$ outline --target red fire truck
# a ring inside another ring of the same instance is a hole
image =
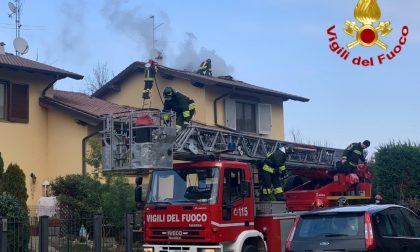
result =
[[[160,112],[151,112],[147,114],[143,111],[121,115],[112,115],[104,119],[104,169],[119,171],[151,171],[147,197],[142,198],[142,179],[138,176],[136,192],[136,200],[143,218],[144,242],[144,251],[149,252],[213,252],[220,251],[247,252],[262,251],[277,252],[284,251],[288,234],[298,213],[316,208],[336,205],[337,200],[343,197],[347,200],[366,200],[371,198],[370,174],[366,165],[360,164],[357,174],[338,174],[334,169],[334,164],[341,158],[342,150],[267,139],[219,129],[193,126],[176,133],[172,124],[162,120]],[[290,175],[285,185],[285,201],[259,201],[259,173],[254,164],[276,148],[292,145],[296,152],[288,157],[286,165]],[[185,161],[173,165],[173,159]]]

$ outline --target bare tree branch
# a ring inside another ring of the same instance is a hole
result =
[[[114,75],[115,74],[111,74],[110,70],[107,63],[105,62],[98,62],[97,64],[92,70],[91,74],[89,74],[86,78],[86,87],[84,91],[84,93],[90,95],[105,85]]]

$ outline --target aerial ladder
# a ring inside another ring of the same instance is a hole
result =
[[[337,174],[335,167],[336,162],[340,161],[343,150],[334,148],[303,144],[264,138],[257,135],[200,125],[194,125],[177,132],[175,126],[175,114],[170,114],[169,119],[164,119],[161,110],[139,110],[103,116],[102,140],[103,144],[103,168],[105,172],[110,171],[141,175],[147,173],[152,169],[172,169],[174,161],[229,160],[244,162],[252,164],[255,179],[258,180],[258,170],[255,165],[259,161],[264,160],[267,155],[280,147],[293,147],[294,152],[287,157],[286,168],[290,174],[285,186],[287,191],[285,194],[287,207],[291,210],[297,211],[308,210],[315,207],[325,207],[335,205],[337,200],[344,196],[350,200],[363,200],[370,199],[371,195],[370,173],[366,165],[359,165],[357,174]],[[255,186],[259,185],[258,181],[254,182]]]

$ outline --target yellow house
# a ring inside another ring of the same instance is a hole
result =
[[[45,187],[55,177],[70,174],[84,174],[90,171],[85,163],[86,145],[87,140],[102,128],[101,115],[128,111],[141,107],[142,103],[141,95],[143,90],[145,62],[134,62],[91,96],[76,92],[54,90],[53,85],[59,80],[67,77],[79,80],[84,76],[9,54],[0,54],[0,150],[6,166],[11,162],[19,164],[25,174],[29,197],[28,206],[34,206],[45,191]],[[194,118],[195,123],[215,127],[219,127],[256,134],[273,139],[284,139],[283,101],[292,100],[306,102],[306,98],[256,86],[232,79],[230,76],[220,77],[210,77],[160,66],[156,82],[152,91],[152,108],[163,108],[159,94],[165,86],[170,86],[195,100],[197,107],[197,112]]]
[[[58,176],[77,173],[82,173],[83,141],[90,133],[95,131],[100,124],[99,115],[124,111],[128,108],[77,93],[52,90],[53,86],[58,80],[68,77],[78,80],[83,79],[81,75],[43,64],[10,54],[0,54],[0,150],[6,169],[9,163],[17,163],[25,173],[29,198],[27,203],[31,207],[36,205],[38,200],[43,194],[45,188],[51,180]]]
[[[192,72],[177,70],[159,65],[159,70],[152,91],[152,107],[162,109],[163,105],[160,95],[165,86],[169,86],[193,99],[197,107],[197,112],[193,119],[197,123],[209,126],[228,128],[234,130],[260,135],[267,138],[284,140],[284,126],[283,103],[288,100],[306,102],[310,99],[253,85],[240,81],[234,80],[231,76],[213,77],[200,75]],[[134,62],[91,96],[115,103],[135,107],[141,107],[143,102],[141,96],[144,85],[144,74],[145,62]]]

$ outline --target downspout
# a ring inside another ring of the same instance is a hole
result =
[[[54,80],[45,87],[47,88],[44,88],[42,92],[41,97],[46,97],[46,93],[48,89],[49,89],[59,80],[59,76],[57,75],[56,75]]]
[[[215,99],[213,104],[214,108],[214,121],[216,126],[227,130],[234,131],[236,132],[236,130],[229,128],[223,125],[218,124],[217,104],[217,103],[219,100],[224,98],[230,95],[234,92],[235,88],[232,88],[230,91]]]
[[[98,131],[95,132],[83,138],[82,143],[82,175],[85,176],[86,176],[86,149],[87,141],[92,137],[98,134],[100,132]]]

